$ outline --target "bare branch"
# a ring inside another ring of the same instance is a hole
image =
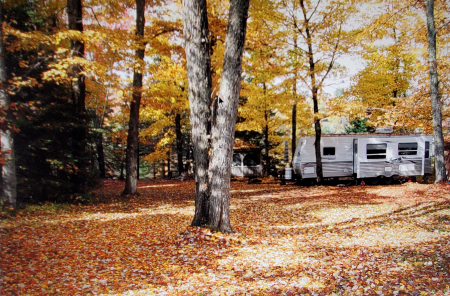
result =
[[[83,6],[86,8],[90,8],[92,12],[92,14],[93,14],[95,19],[100,27],[101,27],[101,25],[98,20],[96,15],[92,7],[90,6]]]
[[[162,32],[155,33],[152,37],[152,39],[164,34],[172,32],[181,32],[181,30],[176,28],[169,28],[171,29],[167,29],[160,31]]]
[[[307,20],[308,21],[310,21],[313,16],[317,10],[317,9],[320,4],[321,0],[319,0],[316,6],[310,16]]]
[[[450,24],[450,20],[446,22],[441,26],[436,29],[436,34],[442,29],[449,26]]]
[[[336,43],[332,56],[330,63],[326,72],[322,78],[318,86],[319,90],[323,84],[324,81],[332,69],[337,58],[336,55],[341,39],[339,38]],[[339,27],[339,33],[341,33],[342,27],[342,22]],[[339,35],[340,37],[340,34]]]

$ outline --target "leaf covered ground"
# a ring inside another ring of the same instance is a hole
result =
[[[244,182],[232,182],[231,218],[235,233],[230,235],[214,233],[198,228],[189,227],[194,211],[193,193],[194,185],[192,181],[139,182],[140,197],[124,200],[119,197],[124,184],[120,182],[106,182],[104,187],[94,192],[96,198],[109,201],[91,205],[47,205],[27,208],[16,217],[0,220],[0,295],[298,295],[450,295],[450,188],[449,184],[433,185],[406,183],[402,185],[337,187],[328,186],[304,187],[289,185],[283,186],[266,180],[261,184],[248,184]]]

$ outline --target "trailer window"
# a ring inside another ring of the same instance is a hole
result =
[[[426,159],[430,158],[430,154],[429,152],[430,148],[430,144],[427,140],[425,143],[425,158],[428,158]]]
[[[258,155],[252,154],[247,154],[244,158],[244,166],[256,166],[260,164],[260,157]]]
[[[334,157],[335,153],[335,147],[324,147],[323,150],[323,154],[324,156],[329,155],[327,156],[333,155]]]
[[[381,144],[367,144],[367,159],[385,159],[386,157],[387,144],[385,143]]]
[[[233,167],[240,166],[241,166],[241,158],[239,154],[233,154],[233,160],[232,165]]]
[[[398,146],[398,155],[417,155],[418,144],[416,143],[399,143]]]

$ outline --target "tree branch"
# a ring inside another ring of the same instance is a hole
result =
[[[418,2],[419,4],[420,0],[416,0],[413,5],[408,5],[398,10],[391,15],[390,15],[386,21],[379,25],[379,27],[373,30],[373,31],[369,33],[372,34],[377,31],[391,19],[396,15],[405,10],[411,7],[415,7]]]
[[[310,16],[307,20],[309,22],[317,10],[317,9],[320,4],[321,0],[319,0],[316,6]]]
[[[92,14],[93,14],[95,19],[100,27],[101,27],[101,25],[98,20],[96,15],[92,7],[90,6],[83,6],[86,8],[90,8],[92,12]]]
[[[450,24],[450,20],[446,22],[441,26],[436,29],[436,34],[443,28],[448,27]]]

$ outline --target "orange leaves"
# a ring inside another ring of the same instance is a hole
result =
[[[384,295],[444,295],[448,292],[450,237],[450,206],[448,198],[449,184],[431,185],[412,183],[390,186],[314,187],[281,186],[267,178],[262,184],[232,183],[231,218],[235,234],[225,235],[196,227],[188,227],[194,212],[194,182],[166,181],[139,183],[141,196],[123,200],[119,197],[123,184],[117,181],[105,181],[105,186],[92,194],[104,203],[80,206],[59,206],[48,204],[38,207],[27,207],[20,216],[0,220],[0,266],[2,273],[0,284],[2,295],[41,294],[73,295],[77,294],[122,295]]]

